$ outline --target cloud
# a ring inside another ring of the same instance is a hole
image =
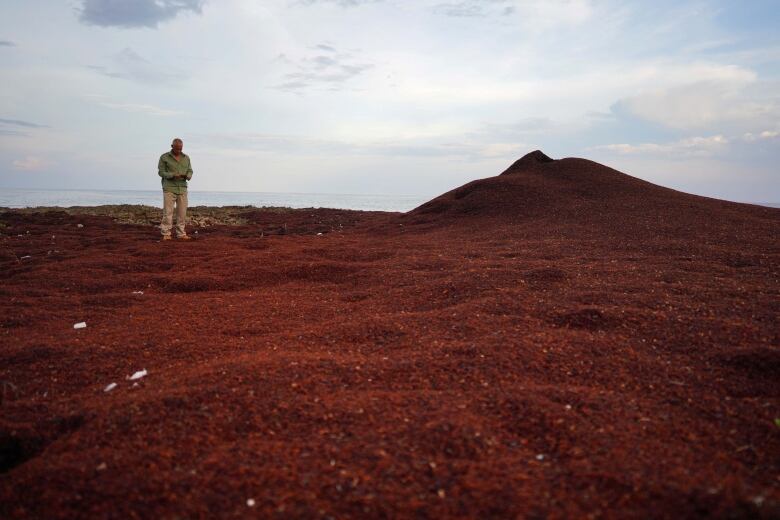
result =
[[[506,17],[516,15],[523,21],[524,25],[539,29],[544,29],[563,24],[566,25],[579,24],[591,18],[593,11],[590,0],[461,0],[456,2],[445,2],[434,5],[432,9],[434,14],[457,18],[494,17]]]
[[[367,4],[383,2],[385,0],[299,0],[292,5],[310,6],[318,4],[324,4],[337,5],[341,7],[353,7]]]
[[[769,82],[759,80],[753,71],[732,66],[711,67],[708,71],[700,69],[692,74],[702,73],[703,79],[651,90],[620,100],[611,107],[616,115],[626,114],[675,129],[705,129],[717,125],[731,124],[753,127],[772,124],[780,118],[780,96]]]
[[[307,156],[321,156],[350,157],[365,156],[388,157],[434,157],[462,161],[474,161],[499,158],[513,160],[528,152],[530,145],[521,141],[503,142],[485,141],[478,137],[464,136],[449,137],[441,136],[398,139],[358,140],[349,141],[334,139],[313,138],[305,136],[249,133],[193,135],[192,140],[202,150],[208,150],[213,154],[230,156],[263,153],[294,155],[298,157]]]
[[[27,130],[34,129],[48,128],[47,126],[21,120],[0,118],[0,135],[11,136],[29,137],[31,135]]]
[[[124,79],[136,81],[144,83],[168,83],[177,81],[183,75],[165,71],[163,68],[151,63],[130,48],[126,48],[118,53],[110,57],[113,66],[93,65],[87,65],[88,68],[104,76],[117,79]]]
[[[8,125],[17,126],[28,128],[47,128],[47,126],[20,120],[12,119],[6,119],[0,118],[0,124],[4,125]]]
[[[314,47],[315,53],[295,61],[282,54],[276,60],[296,70],[283,75],[282,82],[272,87],[278,90],[297,94],[301,94],[307,90],[319,90],[338,91],[346,88],[346,83],[373,67],[373,64],[361,63],[350,53],[341,53],[329,45],[321,44]]]
[[[483,3],[472,2],[447,3],[439,4],[433,7],[433,13],[453,17],[485,17],[488,13],[488,7]]]
[[[110,70],[107,66],[92,65],[88,65],[87,68],[107,77],[116,78],[127,78],[126,74],[121,73]]]
[[[729,143],[729,139],[721,135],[706,137],[694,137],[683,139],[670,143],[643,143],[634,145],[630,144],[612,144],[593,147],[590,150],[601,150],[615,153],[621,155],[649,155],[669,157],[708,157],[724,150]]]
[[[133,113],[141,113],[154,116],[174,116],[183,114],[182,112],[163,108],[152,105],[144,104],[121,103],[99,102],[100,106],[112,109]]]
[[[495,124],[489,123],[484,125],[479,133],[492,139],[512,140],[526,138],[530,135],[539,135],[550,131],[561,125],[548,118],[542,117],[531,117],[518,120],[517,122],[510,124]]]
[[[30,172],[39,171],[44,169],[50,164],[45,159],[35,156],[27,156],[25,158],[14,160],[12,164],[14,169],[18,171]]]
[[[763,131],[758,134],[748,133],[743,134],[743,140],[747,142],[752,142],[764,140],[771,140],[780,137],[780,132],[776,131]]]
[[[15,47],[16,45],[14,42],[6,40],[0,40],[0,47]]]
[[[85,24],[106,27],[112,26],[125,28],[144,27],[156,28],[159,23],[175,18],[179,13],[188,11],[199,14],[201,13],[205,0],[84,0],[81,8],[77,8],[80,21]]]
[[[437,4],[433,6],[432,10],[434,14],[442,15],[456,18],[461,17],[486,17],[491,15],[502,16],[509,16],[516,12],[517,8],[514,1],[510,0],[463,0],[458,2],[449,2]]]

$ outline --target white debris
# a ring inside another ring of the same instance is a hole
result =
[[[103,471],[107,469],[107,464],[104,462],[103,462],[95,468],[98,471]]]
[[[75,329],[79,329],[86,328],[87,324],[84,322],[80,322],[73,325],[74,330]]]
[[[80,223],[76,225],[78,226],[77,227],[79,228],[83,228],[84,226],[84,225]]]
[[[316,236],[321,236],[324,234],[320,232],[316,234],[318,235]]]
[[[117,383],[112,382],[104,388],[104,392],[109,392],[116,388],[118,386]]]
[[[246,501],[248,507],[254,507],[255,505],[255,500],[251,498]]]
[[[142,291],[133,291],[132,294],[144,295],[143,294],[145,293]]]
[[[32,257],[29,255],[24,255],[26,256],[22,256],[21,259],[28,259]]]
[[[536,457],[536,459],[540,461],[543,460],[544,460],[545,456],[544,454],[538,454]]]
[[[140,379],[144,377],[148,374],[147,370],[143,369],[139,371],[137,371],[131,376],[128,379],[132,381]]]

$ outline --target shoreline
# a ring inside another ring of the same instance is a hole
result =
[[[191,206],[207,206],[211,207],[238,206],[308,208],[332,208],[364,210],[408,211],[436,195],[352,194],[251,192],[229,192],[189,190],[189,202]],[[154,207],[162,207],[162,191],[136,190],[26,190],[18,189],[4,190],[0,188],[0,207],[18,208],[37,207],[56,207],[116,205],[146,205]]]
[[[368,215],[385,214],[389,216],[403,214],[400,212],[361,210],[330,208],[295,208],[275,206],[206,206],[201,205],[188,207],[187,216],[187,226],[206,227],[218,225],[239,226],[251,223],[251,216],[260,213],[267,215],[295,215],[316,212]],[[162,212],[162,207],[133,204],[109,204],[97,206],[45,206],[18,208],[0,207],[0,213],[6,213],[24,215],[55,213],[64,213],[68,215],[85,215],[111,218],[115,222],[122,224],[159,225]]]

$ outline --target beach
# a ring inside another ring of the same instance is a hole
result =
[[[773,518],[780,514],[780,209],[715,200],[665,189],[584,159],[554,160],[534,151],[497,176],[469,183],[407,212],[238,207],[192,209],[188,241],[160,242],[157,207],[0,209],[0,515],[4,518],[143,517],[445,518],[540,517]]]

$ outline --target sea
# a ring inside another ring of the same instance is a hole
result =
[[[283,193],[261,192],[226,192],[189,190],[188,206],[241,206],[307,208],[329,208],[374,211],[406,212],[420,205],[433,197],[405,195],[359,194]],[[43,207],[97,206],[106,205],[145,205],[162,208],[162,195],[160,190],[41,190],[0,188],[0,207],[12,208]]]
[[[408,195],[292,193],[256,192],[227,192],[191,190],[189,194],[189,206],[241,206],[307,208],[329,208],[374,211],[406,212],[430,200],[434,196]],[[9,188],[0,188],[0,206],[9,208],[120,205],[145,205],[162,208],[162,196],[160,190],[40,190]],[[780,208],[780,203],[769,203],[755,202],[751,204]]]

